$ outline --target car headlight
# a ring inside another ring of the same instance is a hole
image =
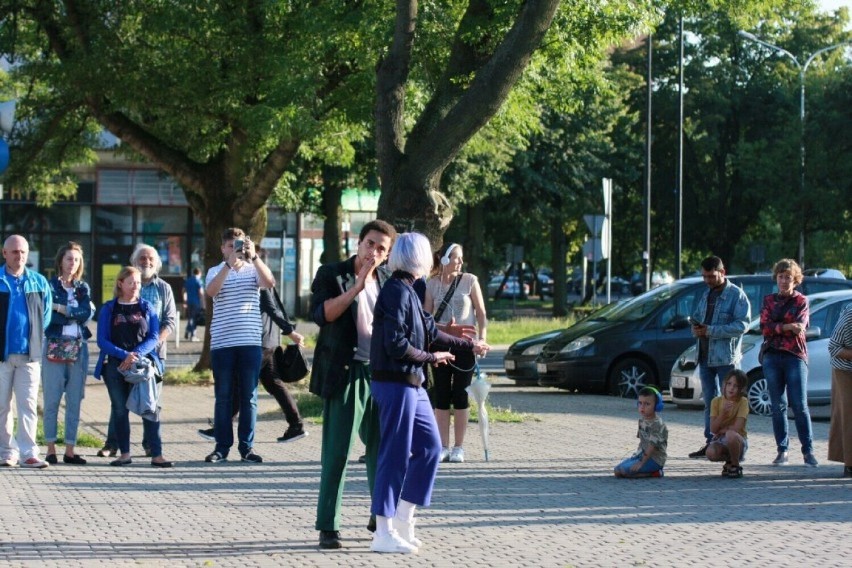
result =
[[[544,346],[544,343],[538,343],[540,344],[533,345],[529,347],[522,352],[522,355],[529,356],[538,355],[542,350]]]
[[[564,346],[560,351],[560,353],[570,353],[578,351],[583,349],[594,343],[594,338],[589,336],[583,336],[579,338],[572,341]]]

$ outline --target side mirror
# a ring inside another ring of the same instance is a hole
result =
[[[689,321],[688,316],[682,315],[676,315],[670,322],[668,327],[672,329],[677,330],[683,329],[691,327]]]
[[[821,328],[817,326],[809,327],[805,332],[805,336],[806,340],[817,339],[821,337]]]

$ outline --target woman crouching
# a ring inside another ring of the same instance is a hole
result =
[[[487,353],[488,345],[481,341],[472,341],[466,337],[455,337],[438,330],[431,315],[424,311],[420,299],[413,287],[414,282],[431,272],[432,256],[429,240],[419,233],[406,233],[399,236],[390,253],[388,265],[393,274],[380,291],[375,308],[370,360],[372,375],[371,394],[378,407],[381,436],[372,500],[372,512],[376,517],[376,529],[371,546],[373,552],[414,553],[422,543],[414,534],[414,514],[416,506],[428,506],[438,468],[442,446],[430,400],[423,386],[425,364],[440,365],[455,359],[448,349],[471,350],[478,354]],[[475,330],[457,328],[452,331],[464,335]]]

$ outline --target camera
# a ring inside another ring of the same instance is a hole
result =
[[[236,253],[241,256],[240,257],[244,256],[244,247],[245,243],[243,239],[235,239],[233,245],[235,253]]]

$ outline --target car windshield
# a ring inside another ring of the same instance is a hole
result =
[[[677,282],[672,284],[659,287],[629,300],[615,304],[611,304],[591,315],[590,319],[597,321],[638,321],[654,311],[663,304],[686,288],[692,286],[694,282]]]

